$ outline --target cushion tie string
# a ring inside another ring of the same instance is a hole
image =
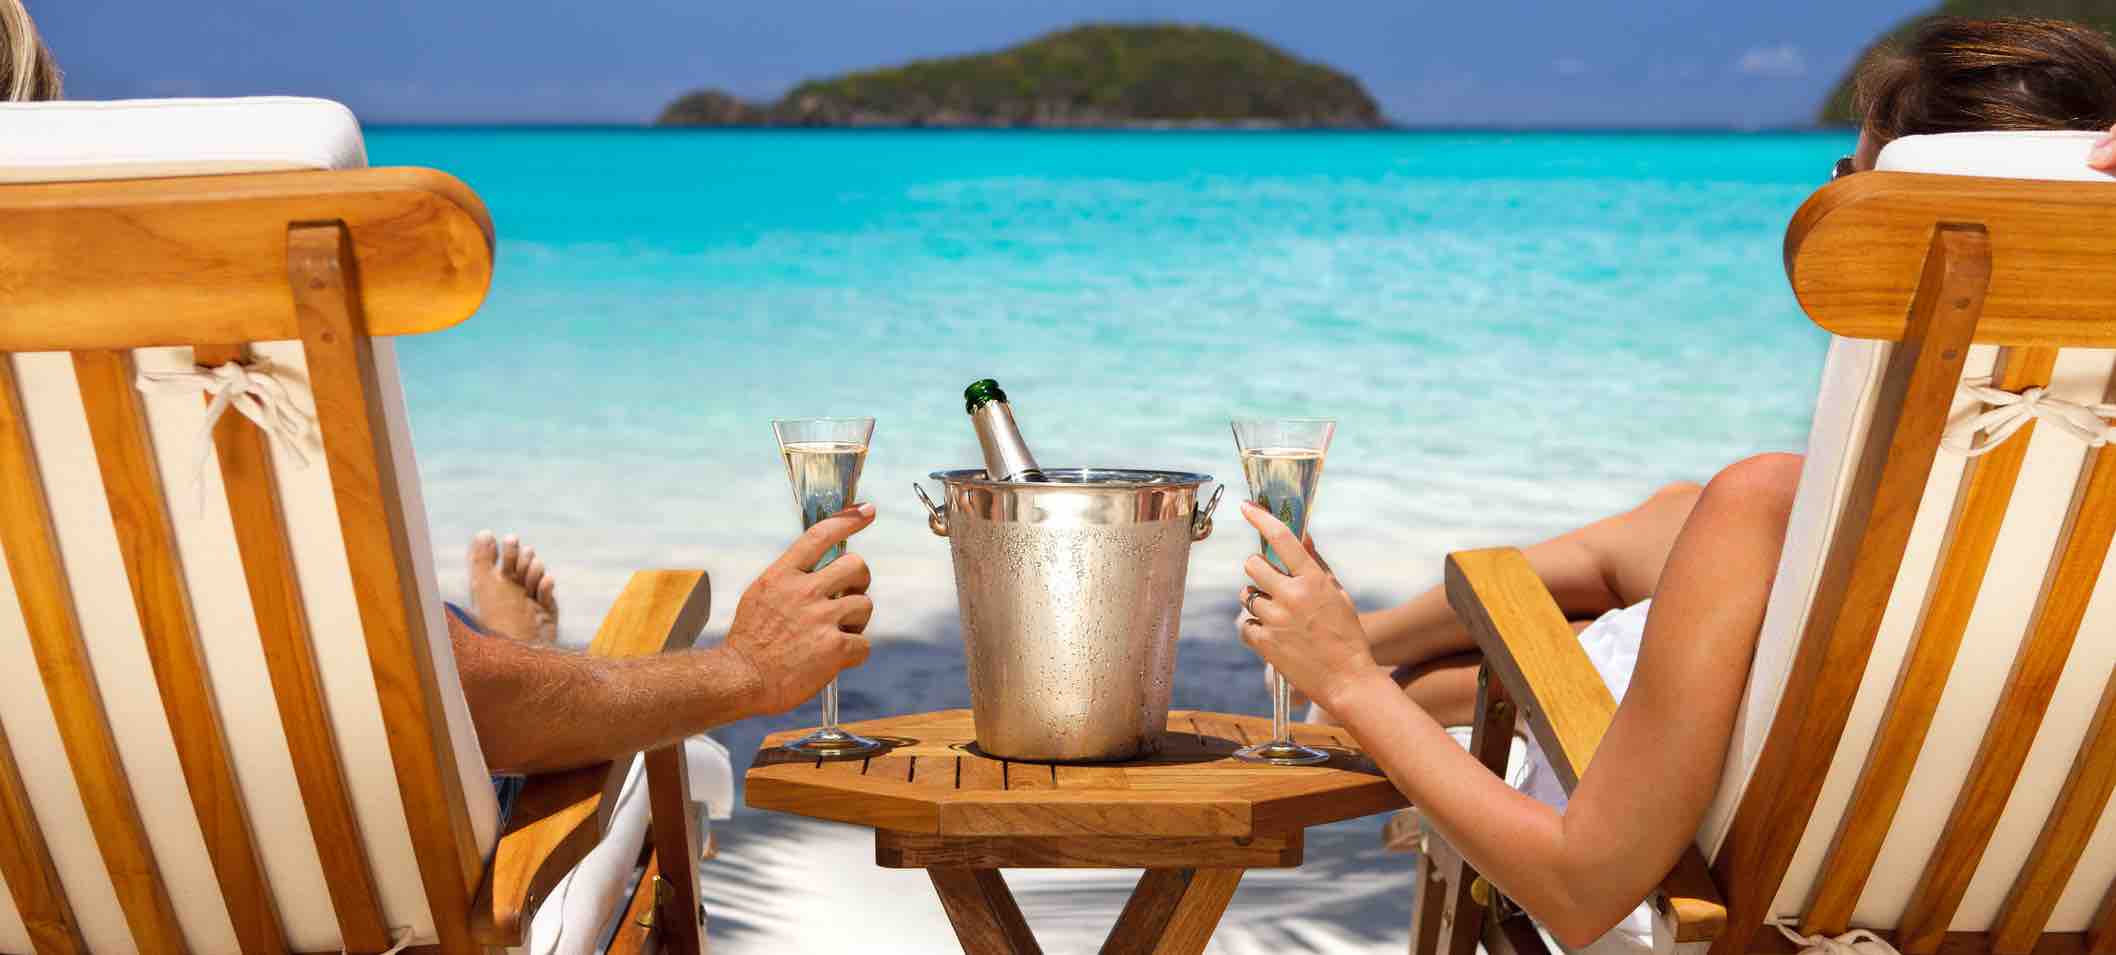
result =
[[[411,926],[392,926],[393,939],[391,947],[378,954],[381,955],[397,955],[407,950],[412,944],[424,944],[431,943],[431,939],[419,939]],[[345,955],[345,951],[341,948],[341,955]]]
[[[1767,923],[1779,930],[1788,940],[1801,947],[1799,955],[1902,955],[1889,942],[1868,929],[1854,929],[1835,936],[1803,935],[1784,920],[1775,917]]]
[[[306,445],[316,436],[316,419],[296,405],[268,359],[258,358],[250,366],[231,361],[215,367],[199,366],[189,370],[139,373],[135,387],[144,392],[194,393],[201,391],[212,394],[199,433],[195,455],[194,488],[198,513],[205,511],[206,471],[213,446],[212,431],[223,414],[232,409],[251,421],[276,443],[284,447],[302,468],[310,465]]]
[[[1989,406],[1983,412],[1949,424],[1943,433],[1942,446],[1953,452],[1972,458],[1988,453],[2014,435],[2030,421],[2040,420],[2096,449],[2116,439],[2116,429],[2106,419],[2116,416],[2116,404],[2083,404],[2053,397],[2042,387],[2031,387],[2016,393],[1992,387],[1990,376],[1964,379],[1959,390]],[[1979,431],[1987,435],[1982,443],[1975,441]]]

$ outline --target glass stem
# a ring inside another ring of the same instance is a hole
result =
[[[834,734],[838,732],[838,680],[834,676],[826,686],[821,697],[822,709],[822,722],[819,733]],[[820,571],[833,562],[845,552],[845,546],[841,544],[829,548],[811,571]],[[816,521],[809,521],[805,526],[811,526]],[[817,515],[818,520],[829,515]]]
[[[1284,674],[1275,674],[1275,690],[1273,704],[1273,741],[1286,742],[1290,740],[1289,722],[1290,698],[1290,686]]]

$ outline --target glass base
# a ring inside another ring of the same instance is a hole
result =
[[[842,758],[866,755],[884,749],[883,743],[834,728],[825,728],[783,745],[786,750],[824,758]]]
[[[1257,744],[1237,751],[1234,756],[1245,761],[1278,765],[1309,765],[1326,762],[1331,754],[1287,740],[1280,740]]]

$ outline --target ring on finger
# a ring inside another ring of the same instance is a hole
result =
[[[1254,603],[1258,598],[1267,597],[1261,590],[1253,586],[1248,586],[1245,590],[1241,603],[1245,611],[1253,618],[1256,614]]]

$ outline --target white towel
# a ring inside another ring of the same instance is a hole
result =
[[[610,923],[627,904],[626,889],[650,820],[643,759],[634,758],[603,837],[575,869],[562,878],[534,916],[524,945],[513,951],[530,955],[592,955]],[[728,749],[702,733],[685,740],[684,747],[690,797],[699,820],[693,832],[702,839],[712,819],[729,819],[734,802],[734,781]],[[696,864],[703,845],[693,846],[689,864]]]
[[[1582,648],[1617,701],[1621,703],[1632,679],[1651,602],[1650,598],[1633,606],[1607,612],[1579,634]],[[1675,951],[1672,928],[1649,904],[1642,904],[1601,938],[1582,948],[1570,950],[1576,955],[1636,955],[1641,952],[1654,952],[1663,955]],[[1521,791],[1562,811],[1568,799],[1543,748],[1531,738],[1528,742],[1524,778],[1517,786]]]

